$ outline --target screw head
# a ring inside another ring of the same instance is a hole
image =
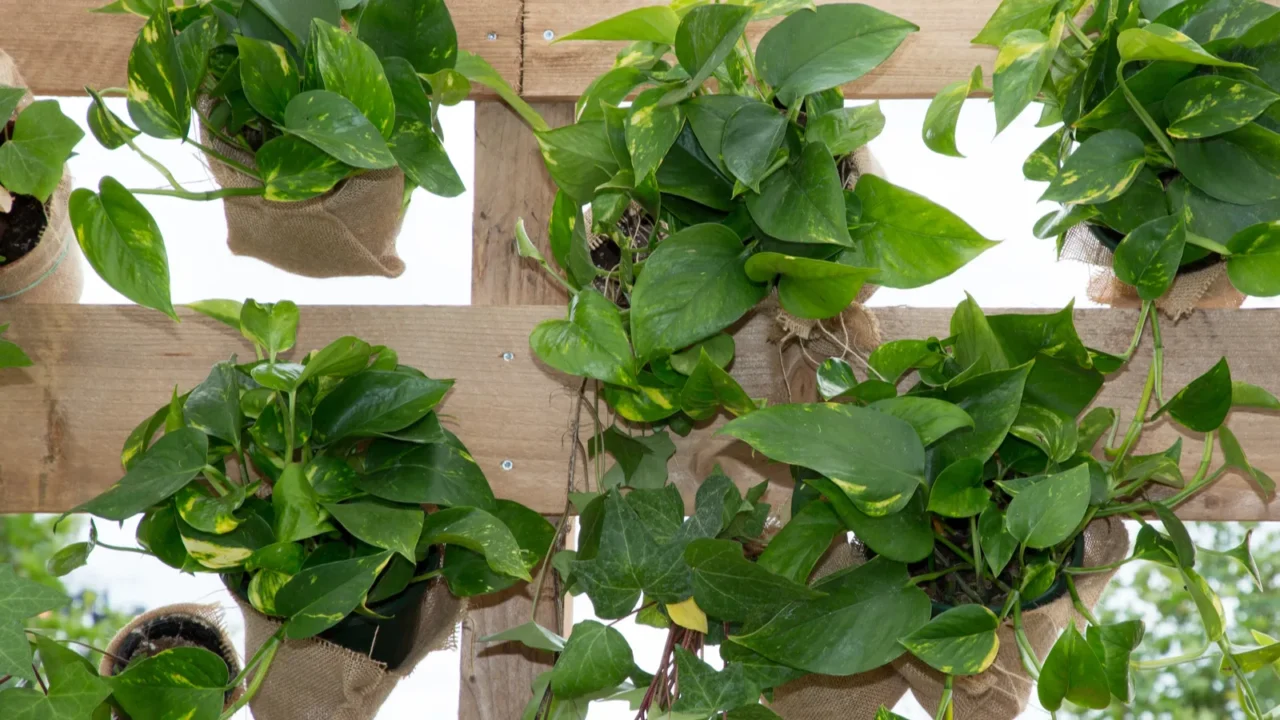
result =
[[[507,351],[502,354],[502,360],[509,362],[513,360],[515,356],[513,352]]]
[[[487,40],[494,41],[498,39],[498,32],[492,32],[487,33]]]
[[[554,40],[555,36],[555,32],[549,29],[544,31],[543,36],[545,40],[549,41]]]
[[[510,460],[504,460],[501,464],[501,468],[505,471],[509,471],[513,469],[514,463]]]

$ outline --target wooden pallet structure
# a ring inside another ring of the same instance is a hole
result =
[[[458,382],[445,406],[498,494],[553,516],[565,507],[571,380],[539,364],[528,349],[528,333],[537,322],[564,314],[564,293],[517,257],[512,232],[521,216],[531,228],[545,227],[556,191],[543,166],[534,137],[514,113],[481,88],[476,99],[472,307],[306,307],[298,347],[320,347],[347,333],[396,348],[404,362]],[[212,364],[243,348],[238,335],[210,320],[185,312],[181,325],[136,306],[26,306],[7,336],[25,348],[37,362],[33,368],[0,372],[0,512],[63,512],[92,497],[119,478],[119,446],[137,421],[169,397],[173,385],[195,386]],[[638,0],[450,0],[460,45],[488,60],[553,126],[572,122],[574,98],[611,63],[615,48],[606,43],[552,44],[556,36],[649,2]],[[37,95],[82,95],[85,87],[123,86],[127,55],[141,21],[131,16],[89,14],[102,0],[0,0],[0,47],[13,56]],[[999,0],[868,0],[872,4],[921,26],[880,69],[844,89],[847,98],[930,98],[962,68],[992,64],[995,52],[968,44]],[[513,644],[487,647],[476,638],[525,622],[530,614],[530,589],[519,587],[474,606],[462,638],[461,719],[506,720],[520,716],[534,677],[551,666],[552,658]],[[1201,311],[1165,331],[1166,387],[1179,387],[1208,369],[1228,347],[1235,379],[1270,384],[1280,375],[1279,311]],[[697,482],[718,462],[745,488],[769,477],[771,502],[785,505],[791,487],[783,468],[752,457],[747,447],[716,436],[714,424],[680,440],[670,472],[690,502]],[[1183,505],[1178,514],[1190,520],[1280,520],[1280,503],[1266,504],[1243,478],[1230,476]],[[779,357],[767,340],[767,319],[741,325],[735,371],[751,395],[764,394]],[[1232,426],[1257,468],[1280,477],[1280,418],[1256,414],[1237,419]],[[1126,347],[1137,318],[1136,310],[1079,310],[1075,320],[1085,343],[1114,351]],[[876,311],[885,340],[946,335],[950,310],[896,308]],[[1135,406],[1147,370],[1142,356],[1106,387],[1097,403],[1127,409]],[[549,584],[537,618],[543,625],[565,631],[573,622]],[[1167,447],[1179,432],[1166,424],[1147,434],[1150,448]],[[1200,457],[1199,438],[1187,438],[1186,463]]]

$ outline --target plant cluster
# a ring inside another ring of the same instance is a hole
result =
[[[562,41],[628,40],[613,69],[593,81],[578,101],[576,123],[552,130],[475,57],[460,60],[458,68],[474,82],[496,86],[534,129],[548,170],[559,187],[548,228],[556,272],[520,228],[520,254],[535,259],[573,295],[567,319],[543,323],[530,340],[539,357],[555,369],[605,382],[604,396],[621,417],[634,422],[667,421],[682,432],[722,403],[739,410],[751,404],[722,369],[733,356],[733,341],[722,333],[775,291],[783,308],[797,318],[823,320],[841,315],[866,283],[899,288],[918,287],[947,276],[994,245],[945,208],[876,176],[866,175],[847,190],[853,153],[879,134],[885,121],[877,105],[846,108],[840,86],[876,69],[916,27],[898,17],[864,5],[840,4],[806,7],[806,3],[714,4],[685,2],[639,8],[562,37]],[[750,22],[784,16],[752,49],[744,33]],[[591,227],[587,229],[582,206],[591,207]],[[619,104],[634,92],[635,100],[626,109]]]
[[[14,367],[27,367],[32,365],[32,361],[23,349],[15,343],[4,339],[3,334],[9,329],[9,323],[0,324],[0,369]]]
[[[42,205],[49,201],[63,176],[64,167],[84,133],[75,123],[64,115],[56,101],[48,100],[33,102],[14,117],[15,110],[27,92],[25,88],[0,86],[0,217],[11,212],[17,196],[29,196]],[[0,257],[0,265],[18,258]],[[0,224],[0,236],[5,227]]]
[[[108,284],[136,303],[173,315],[167,257],[160,229],[136,195],[158,195],[200,200],[249,196],[276,202],[297,202],[325,194],[348,177],[381,169],[400,168],[406,175],[405,203],[414,186],[448,198],[460,194],[464,187],[444,149],[437,114],[440,106],[457,104],[469,94],[469,83],[453,69],[457,54],[457,33],[443,1],[382,0],[285,2],[281,0],[217,0],[174,7],[167,0],[126,1],[107,6],[110,11],[139,13],[147,18],[129,57],[128,111],[135,128],[113,113],[95,91],[87,120],[97,141],[110,150],[127,145],[163,175],[170,188],[129,190],[112,177],[103,178],[97,193],[83,188],[72,195],[71,214],[77,236],[91,264]],[[135,141],[139,134],[196,145],[211,161],[221,163],[257,181],[257,185],[196,192],[184,188],[167,168],[141,150]],[[192,110],[209,136],[253,162],[244,163],[193,137]]]
[[[1240,292],[1260,297],[1280,294],[1275,256],[1280,243],[1280,65],[1280,17],[1275,6],[1255,0],[1004,0],[973,42],[999,48],[992,84],[998,132],[1003,130],[1032,102],[1042,103],[1041,126],[1062,125],[1025,161],[1026,178],[1050,183],[1042,199],[1062,203],[1062,209],[1039,220],[1034,231],[1039,238],[1057,237],[1060,249],[1067,230],[1083,222],[1097,229],[1096,236],[1115,251],[1114,274],[1147,301],[1168,292],[1180,268],[1224,260],[1230,280]],[[963,99],[973,92],[985,91],[980,67],[969,80],[953,83],[938,93],[925,119],[924,140],[936,152],[959,157],[954,134]]]
[[[251,690],[259,685],[281,640],[319,636],[354,613],[378,618],[381,605],[439,577],[460,598],[493,592],[530,578],[530,569],[541,561],[553,530],[547,520],[519,504],[495,498],[483,474],[460,440],[442,425],[434,409],[453,385],[399,363],[393,349],[344,336],[295,364],[280,357],[295,344],[299,311],[293,303],[260,304],[210,301],[197,308],[239,330],[253,344],[257,360],[243,365],[234,358],[215,366],[205,382],[168,403],[136,428],[121,450],[126,475],[105,492],[73,510],[120,522],[141,515],[135,548],[108,547],[95,538],[65,547],[53,560],[60,573],[82,566],[97,547],[148,554],[185,573],[220,573],[229,588],[263,614],[282,620],[281,629],[247,665],[257,671]]]

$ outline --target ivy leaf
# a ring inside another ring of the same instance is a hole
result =
[[[189,426],[167,434],[159,440],[131,467],[123,478],[106,491],[76,508],[74,512],[86,512],[103,519],[123,521],[170,497],[197,476],[205,466],[209,438],[203,433]]]
[[[788,604],[764,624],[745,627],[741,633],[730,636],[730,640],[779,663],[810,672],[835,675],[850,675],[882,666],[900,655],[905,650],[898,641],[926,624],[930,615],[930,601],[924,592],[908,583],[909,578],[905,565],[877,558],[861,566],[825,578],[814,588],[828,593],[827,597]]]
[[[710,616],[721,620],[746,621],[769,613],[788,603],[818,598],[823,595],[791,579],[774,574],[758,564],[743,557],[743,547],[738,543],[727,540],[700,539],[689,543],[683,554],[685,561],[692,571],[694,597],[699,607]]]
[[[756,60],[761,77],[776,90],[778,99],[789,108],[811,93],[839,86],[862,77],[886,60],[908,36],[920,28],[909,22],[868,5],[843,5],[821,6],[811,12],[795,12],[769,30],[761,40],[756,52]]]
[[[940,672],[955,676],[976,675],[986,671],[995,660],[999,647],[997,635],[1000,619],[986,607],[979,605],[963,605],[946,610],[910,635],[902,638],[901,643],[915,656]]]
[[[647,435],[633,436],[625,434],[612,425],[588,442],[589,455],[594,458],[602,452],[608,452],[617,461],[617,465],[609,470],[601,481],[602,487],[609,488],[621,485],[641,489],[660,489],[666,484],[668,477],[667,463],[677,450],[666,430]]]
[[[987,508],[990,502],[990,491],[985,486],[983,476],[983,463],[973,458],[964,458],[943,469],[935,480],[930,491],[928,511],[947,517],[958,518],[971,517],[977,515]]]
[[[923,196],[896,186],[874,175],[863,175],[854,191],[862,205],[861,228],[854,232],[853,249],[841,256],[841,261],[854,266],[874,268],[878,271],[869,282],[900,289],[909,289],[927,285],[951,274],[998,243],[988,240],[953,213]]]
[[[1090,476],[1088,465],[1080,465],[1062,472],[1045,476],[1043,480],[1030,485],[1017,494],[1008,506],[1006,520],[1009,533],[1028,548],[1041,549],[1053,547],[1068,539],[1082,520],[1088,507],[1091,494]]]
[[[480,638],[480,642],[491,643],[517,642],[532,649],[558,653],[563,652],[566,647],[566,640],[559,635],[533,621],[523,624],[498,633]]]
[[[616,629],[592,620],[576,623],[563,651],[551,672],[550,682],[552,690],[558,698],[571,699],[616,686],[630,675],[634,662],[632,651],[624,636]]]
[[[864,513],[877,516],[891,514],[906,505],[917,487],[924,483],[924,447],[914,429],[904,421],[867,408],[833,404],[777,405],[759,410],[730,422],[719,432],[738,438],[773,460],[812,469],[833,480]]]
[[[160,9],[151,16],[138,35],[128,60],[128,108],[131,119],[142,133],[161,139],[186,138],[190,128],[191,105],[190,94],[182,68],[177,47],[177,39],[167,10]]]
[[[12,565],[4,563],[0,565],[0,673],[35,683],[32,667],[32,652],[24,631],[25,624],[28,619],[66,605],[69,601],[64,593],[27,579],[18,577]]]
[[[1042,707],[1056,712],[1066,700],[1081,706],[1094,709],[1105,709],[1110,705],[1111,697],[1107,675],[1103,664],[1077,629],[1073,618],[1071,624],[1057,641],[1045,660],[1038,684],[1038,696]]]
[[[1097,204],[1113,200],[1123,194],[1131,185],[1145,166],[1146,150],[1142,140],[1135,134],[1126,130],[1106,130],[1088,138],[1069,156],[1058,174],[1040,199],[1069,204]]]
[[[712,336],[738,320],[761,300],[767,291],[766,286],[752,282],[744,271],[745,255],[741,241],[731,229],[721,224],[701,224],[670,235],[646,260],[644,272],[639,276],[632,295],[631,329],[637,357],[641,364]]]
[[[693,653],[681,647],[675,647],[676,668],[680,678],[679,695],[672,706],[673,712],[684,712],[703,717],[731,710],[758,701],[758,689],[748,682],[741,665],[727,663],[723,671],[717,671]]]
[[[982,66],[976,66],[968,80],[952,82],[939,91],[931,102],[926,114],[923,127],[923,138],[925,145],[935,152],[952,157],[963,158],[956,145],[955,135],[964,100],[972,93],[982,90],[984,86],[983,71]]]
[[[570,300],[567,320],[550,320],[540,323],[530,335],[530,345],[541,360],[556,369],[569,374],[633,388],[637,387],[636,372],[636,361],[617,306],[594,289],[585,287]]]
[[[392,558],[393,552],[385,551],[380,553],[326,563],[304,568],[277,591],[275,598],[277,611],[289,618],[286,628],[286,637],[294,640],[311,637],[335,625],[360,605],[382,570]]]
[[[113,698],[128,715],[135,718],[158,718],[182,716],[197,720],[216,720],[222,711],[225,700],[225,687],[230,679],[226,662],[217,655],[203,648],[191,647],[180,647],[167,650],[129,665],[125,672],[105,680],[110,686]]]
[[[63,114],[57,102],[53,100],[41,100],[33,103],[20,113],[6,142],[0,146],[0,186],[11,193],[33,196],[43,203],[49,200],[62,178],[64,166],[73,153],[74,148],[85,135],[76,123]]]
[[[81,248],[94,270],[114,289],[137,304],[163,312],[177,320],[170,296],[170,282],[168,261],[162,235],[154,219],[144,206],[114,178],[104,177],[100,182],[98,195],[85,188],[76,189],[70,196],[69,208],[72,225]]]
[[[1106,675],[1109,689],[1114,696],[1126,704],[1133,700],[1133,687],[1130,669],[1130,657],[1140,644],[1145,634],[1145,624],[1137,619],[1112,624],[1088,626],[1086,634],[1088,644],[1098,659],[1102,662]]]
[[[0,714],[14,720],[79,720],[112,716],[109,707],[103,704],[112,691],[111,687],[99,677],[85,659],[76,653],[40,636],[36,641],[40,649],[41,662],[49,679],[48,695],[34,687],[12,688],[0,693]],[[55,659],[54,652],[70,655],[61,660]]]
[[[1211,432],[1222,426],[1232,406],[1233,389],[1229,367],[1225,356],[1207,372],[1190,383],[1158,410],[1154,417],[1158,417],[1168,412],[1176,422],[1195,432]]]

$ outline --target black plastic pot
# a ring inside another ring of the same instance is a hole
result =
[[[382,602],[371,605],[368,609],[380,618],[353,613],[316,637],[385,664],[391,672],[400,668],[412,652],[419,624],[422,620],[423,599],[432,581],[425,581],[412,584],[400,594]],[[224,584],[247,605],[248,574],[223,575]],[[437,547],[433,547],[427,558],[415,568],[417,574],[429,572],[440,565],[440,554]]]
[[[1068,591],[1065,574],[1059,573],[1055,581],[1046,592],[1035,598],[1021,603],[1020,607],[1023,612],[1029,612],[1049,604],[1064,596]],[[1070,567],[1082,567],[1084,562],[1085,543],[1082,535],[1077,541],[1073,549]],[[932,602],[932,616],[935,617],[955,606],[944,603]],[[998,616],[1004,608],[998,605],[988,606]]]

